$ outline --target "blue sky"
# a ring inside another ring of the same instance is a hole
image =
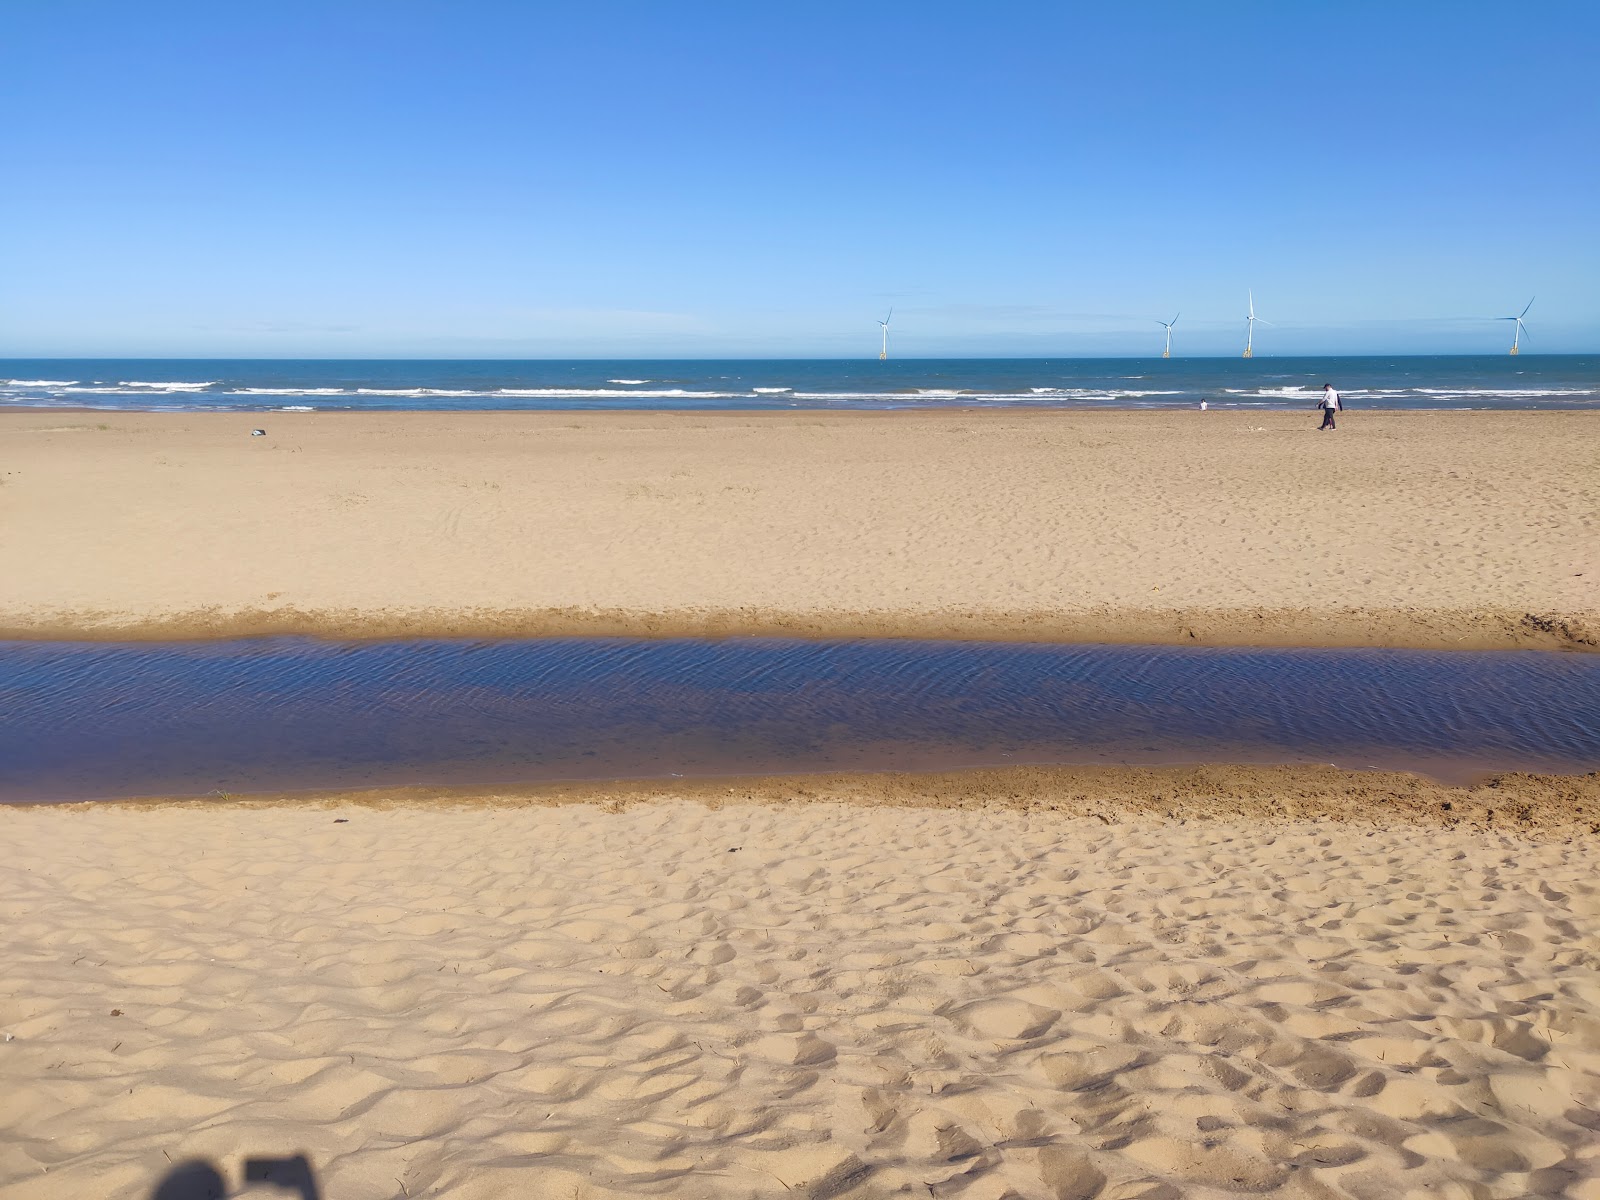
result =
[[[1600,350],[1600,96],[1593,82],[1600,7],[1591,3],[913,3],[498,3],[480,0],[239,4],[0,0],[0,115],[7,183],[0,191],[0,355],[395,356],[849,356],[876,353],[877,320],[892,303],[899,355],[1121,354],[1159,350],[1159,319],[1180,311],[1175,353],[1237,353],[1247,288],[1265,319],[1259,353],[1499,352],[1509,327],[1483,319],[1532,307],[1529,352]]]

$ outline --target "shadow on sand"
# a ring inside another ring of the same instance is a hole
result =
[[[310,1161],[302,1154],[284,1158],[247,1158],[243,1164],[243,1187],[261,1184],[298,1196],[298,1200],[321,1200],[321,1193]],[[179,1163],[158,1183],[150,1195],[150,1200],[223,1200],[233,1194],[222,1171],[214,1163],[196,1159]]]

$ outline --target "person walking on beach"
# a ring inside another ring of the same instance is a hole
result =
[[[1323,394],[1317,406],[1323,410],[1323,420],[1318,430],[1335,429],[1335,413],[1342,409],[1342,403],[1338,393],[1330,383],[1324,383],[1323,388]]]

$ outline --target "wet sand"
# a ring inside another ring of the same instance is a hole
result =
[[[1600,780],[1501,779],[1471,791],[1325,770],[1030,773],[892,780],[740,781],[686,792],[639,788],[506,798],[386,795],[273,804],[112,805],[0,810],[9,855],[0,871],[1,1193],[8,1199],[145,1196],[175,1161],[207,1159],[237,1181],[244,1156],[306,1155],[326,1196],[1024,1197],[1600,1196],[1600,888],[1591,869]]]
[[[1,413],[0,634],[42,637],[212,637],[281,631],[357,636],[726,633],[921,636],[1248,644],[1594,648],[1600,633],[1600,413],[1351,412],[1335,434],[1318,434],[1315,412],[980,412],[923,413],[117,414]]]

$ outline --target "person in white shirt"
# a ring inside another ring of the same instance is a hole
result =
[[[1317,406],[1323,410],[1323,420],[1319,430],[1330,429],[1335,429],[1335,412],[1342,410],[1342,403],[1338,393],[1330,383],[1324,383],[1323,388],[1323,394]]]

